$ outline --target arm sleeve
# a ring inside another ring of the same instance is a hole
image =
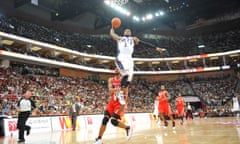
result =
[[[18,107],[20,107],[20,103],[22,99],[22,98],[18,101],[17,106]]]
[[[151,43],[141,40],[140,39],[139,43],[149,47],[152,48],[157,48],[157,46]]]
[[[32,100],[30,100],[31,102],[32,109],[33,107],[35,110],[36,106],[36,105],[34,101]]]

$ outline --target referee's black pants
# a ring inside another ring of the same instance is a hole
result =
[[[193,118],[192,110],[187,110],[186,115],[186,119],[188,119],[190,117],[192,120]]]
[[[73,112],[71,117],[72,125],[72,130],[75,130],[76,128],[77,117],[77,113],[75,112]]]
[[[25,111],[27,112],[20,112],[18,115],[17,127],[19,130],[19,136],[18,134],[19,140],[25,140],[24,137],[24,131],[26,130],[30,130],[30,126],[26,125],[26,122],[28,118],[30,115],[30,111]]]

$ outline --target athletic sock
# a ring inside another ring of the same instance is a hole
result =
[[[103,138],[100,136],[98,136],[97,140]]]

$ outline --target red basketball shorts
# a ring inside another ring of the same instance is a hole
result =
[[[178,116],[180,116],[184,115],[184,107],[177,107]]]
[[[162,103],[164,104],[159,104],[159,105],[158,109],[159,113],[163,113],[167,115],[172,115],[172,112],[169,104],[167,103]]]
[[[105,109],[107,111],[108,111],[111,116],[112,116],[113,112],[114,113],[120,116],[121,114],[122,116],[122,112],[120,111],[121,107],[122,106],[118,100],[114,101],[115,100],[110,100],[108,104]]]

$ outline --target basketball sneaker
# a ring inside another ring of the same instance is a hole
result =
[[[17,142],[20,144],[21,143],[25,143],[25,140],[23,139],[19,139]]]
[[[166,121],[164,121],[164,128],[167,128],[168,124],[168,122]]]
[[[28,127],[27,130],[27,137],[30,133],[31,127]]]
[[[96,142],[92,144],[103,144],[102,140],[100,139],[96,139]]]
[[[183,125],[183,121],[182,122],[181,120],[180,125]]]
[[[133,128],[132,126],[128,126],[130,127],[126,128],[126,139],[129,140],[130,140],[132,136]]]
[[[172,129],[175,129],[175,121],[173,121],[172,124]]]

